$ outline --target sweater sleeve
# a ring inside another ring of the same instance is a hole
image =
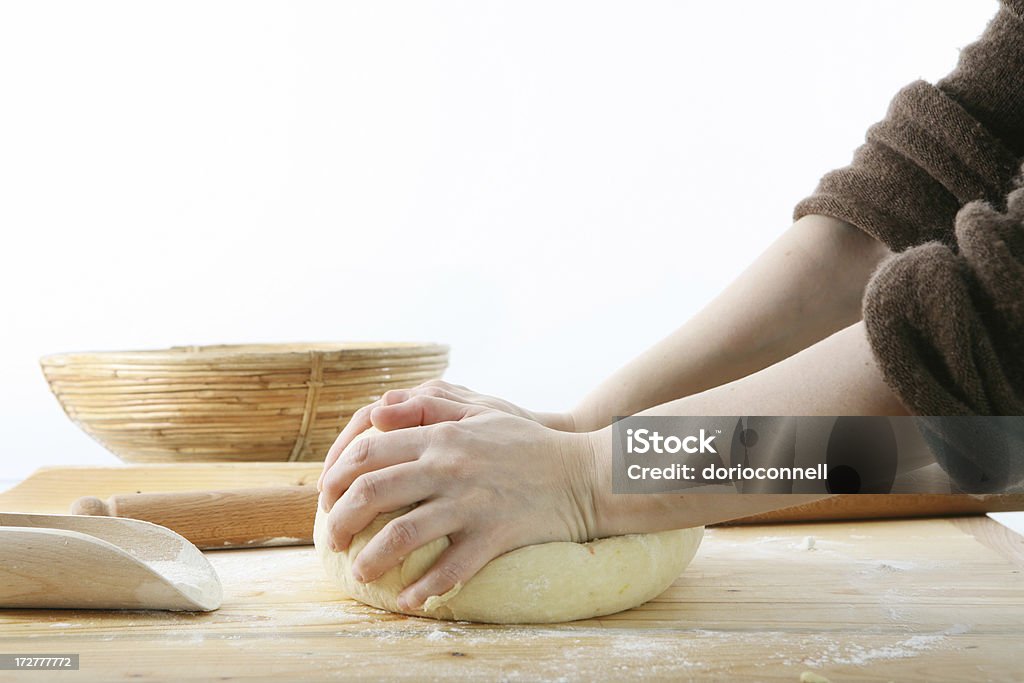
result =
[[[887,383],[913,414],[937,416],[1024,415],[1024,186],[1007,195],[1005,212],[981,201],[968,204],[956,217],[956,250],[935,241],[893,255],[880,265],[868,285],[864,297],[864,320],[873,353]]]
[[[880,265],[865,290],[863,314],[870,345],[886,382],[910,412],[921,417],[924,436],[944,434],[943,439],[929,438],[937,459],[964,491],[993,491],[1024,487],[1024,459],[1021,455],[1024,417],[998,418],[1011,423],[980,422],[991,434],[972,429],[934,430],[929,425],[945,416],[1024,416],[1024,187],[1016,178],[1024,152],[1024,0],[1005,0],[979,40],[962,51],[955,70],[933,86],[920,80],[902,89],[892,101],[885,119],[871,127],[849,166],[825,174],[814,193],[796,206],[795,217],[821,213],[856,225],[897,252]]]
[[[1024,491],[1024,255],[1024,186],[1007,196],[1005,213],[981,201],[968,204],[956,217],[957,251],[934,241],[888,257],[872,278],[865,295],[864,318],[872,350],[887,383],[910,411],[918,416],[920,429],[939,463],[964,492],[981,493]],[[970,416],[1000,416],[973,420]]]
[[[933,240],[954,246],[953,223],[956,212],[968,202],[981,199],[998,206],[1010,188],[1024,150],[1024,0],[1006,0],[978,41],[963,49],[954,71],[934,85],[919,80],[903,88],[891,102],[886,117],[868,130],[865,143],[855,153],[850,165],[824,175],[814,193],[797,204],[794,219],[811,214],[829,215],[860,227],[896,251]]]

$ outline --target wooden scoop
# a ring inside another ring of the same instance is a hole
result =
[[[176,533],[151,523],[128,519],[13,513],[0,513],[0,607],[68,609],[146,609],[184,611],[210,611],[219,608],[222,598],[222,588],[214,569],[196,547]]]

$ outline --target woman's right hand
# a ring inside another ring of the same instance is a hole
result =
[[[356,411],[328,452],[318,484],[318,490],[322,485],[324,476],[356,436],[371,427],[386,431],[436,423],[432,411],[424,409],[427,398],[441,398],[465,405],[488,408],[534,421],[550,429],[569,432],[576,431],[571,413],[536,413],[522,408],[506,400],[473,391],[466,387],[441,380],[430,380],[414,388],[388,391],[378,400]],[[406,403],[403,410],[391,410],[375,414],[376,408]]]

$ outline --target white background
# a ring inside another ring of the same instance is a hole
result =
[[[0,197],[2,324],[0,355],[0,479],[22,477],[41,464],[117,462],[65,419],[38,370],[37,357],[52,352],[230,342],[375,339],[441,341],[453,346],[449,379],[543,410],[567,409],[605,375],[681,323],[717,292],[789,224],[791,208],[828,169],[843,165],[897,89],[915,78],[938,79],[954,65],[958,49],[977,37],[996,8],[995,0],[789,0],[782,2],[579,1],[493,2],[47,2],[27,0],[0,4]]]

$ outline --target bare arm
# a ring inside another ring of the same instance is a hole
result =
[[[586,434],[554,430],[504,410],[421,393],[407,400],[376,407],[377,422],[394,428],[364,438],[348,457],[339,459],[329,470],[322,486],[321,507],[328,515],[328,535],[333,548],[342,549],[380,513],[419,504],[389,524],[359,553],[352,570],[359,581],[376,579],[425,542],[447,535],[451,543],[434,567],[402,592],[398,603],[406,609],[422,605],[428,596],[443,594],[472,577],[487,561],[509,550],[531,544],[559,540],[577,540],[700,525],[804,503],[823,496],[779,495],[613,495],[610,428]],[[883,414],[900,412],[899,404],[887,389],[875,364],[861,323],[857,323],[785,360],[734,382],[660,406],[649,413],[690,415]]]
[[[863,291],[877,263],[889,253],[884,245],[854,226],[825,216],[806,216],[795,223],[720,295],[675,332],[619,370],[588,395],[570,415],[575,431],[593,431],[608,425],[615,415],[628,415],[744,377],[769,366],[860,320]],[[734,410],[739,414],[751,414],[750,410],[738,402]],[[560,428],[553,420],[549,426]]]
[[[860,319],[863,290],[877,264],[890,252],[884,245],[854,226],[830,217],[811,215],[798,220],[719,296],[677,331],[623,367],[592,391],[573,411],[562,413],[533,413],[498,398],[477,393],[465,387],[435,380],[409,390],[388,391],[381,399],[356,411],[326,456],[324,470],[325,474],[356,435],[374,424],[383,430],[410,426],[371,419],[375,409],[409,400],[415,396],[429,396],[486,407],[529,418],[558,431],[592,432],[608,425],[616,415],[629,415],[745,377],[798,352]],[[737,404],[734,411],[745,415],[751,412]]]
[[[886,385],[873,357],[862,322],[858,322],[790,357],[765,369],[735,381],[643,411],[647,415],[902,415],[906,411]],[[770,495],[677,495],[611,495],[611,427],[606,427],[590,434],[594,455],[594,525],[600,536],[707,524],[804,503],[822,496]]]

